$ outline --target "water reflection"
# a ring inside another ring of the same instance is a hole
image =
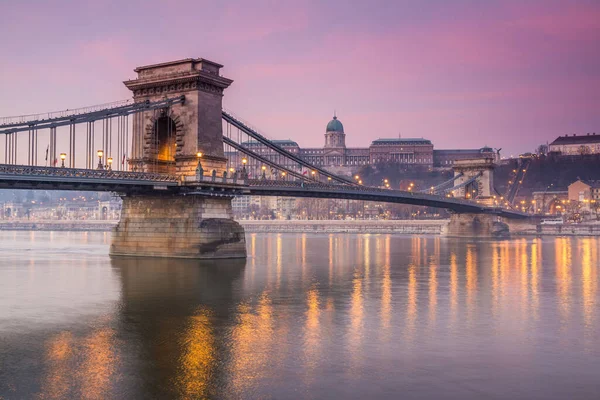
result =
[[[232,293],[234,282],[240,278],[244,270],[245,260],[203,261],[126,258],[113,258],[111,262],[113,269],[121,278],[122,292],[119,308],[120,325],[128,340],[138,344],[135,349],[128,348],[123,367],[136,372],[138,382],[136,393],[132,393],[134,398],[200,398],[216,395],[223,386],[223,370],[219,364],[219,358],[227,356],[229,344],[225,340],[223,322],[233,318],[231,310],[235,305]]]
[[[0,298],[0,397],[57,399],[66,398],[395,398],[400,389],[428,398],[471,398],[474,392],[486,398],[503,393],[512,398],[586,398],[595,391],[600,349],[598,306],[599,239],[590,238],[522,239],[489,242],[456,240],[433,237],[397,237],[386,235],[249,235],[247,264],[241,260],[208,262],[107,257],[70,249],[59,264],[51,267],[43,256],[47,246],[65,245],[65,236],[39,233],[10,236],[1,234]],[[104,235],[82,235],[68,239],[80,242],[84,236],[91,246],[106,242]],[[28,258],[13,249],[39,246]],[[81,285],[96,296],[83,300]],[[46,315],[43,323],[33,315]],[[47,291],[48,285],[61,291]],[[18,303],[23,311],[15,312]]]

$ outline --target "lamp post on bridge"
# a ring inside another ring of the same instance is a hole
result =
[[[107,168],[110,172],[112,169],[113,158],[111,157],[110,156],[107,160]]]
[[[102,162],[102,158],[104,154],[103,150],[98,150],[97,153],[97,155],[99,159],[98,165],[97,169],[99,170],[103,170],[104,168]]]
[[[243,179],[247,179],[248,177],[247,169],[246,168],[247,160],[248,159],[244,158],[242,160],[242,177]]]
[[[203,155],[203,153],[201,152],[197,152],[196,156],[198,161],[196,170],[196,174],[197,180],[201,180],[204,174],[204,172],[201,163],[201,159]]]
[[[65,165],[66,153],[61,153],[60,155],[61,163],[61,167],[64,168],[65,168]]]

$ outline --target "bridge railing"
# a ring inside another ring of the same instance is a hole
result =
[[[247,185],[247,180],[243,178],[238,176],[234,177],[215,176],[208,174],[204,174],[202,175],[191,175],[182,177],[182,181],[187,184],[202,183],[219,183],[231,185]]]
[[[104,179],[112,179],[129,180],[178,183],[178,177],[174,175],[141,172],[121,171],[117,171],[109,169],[78,169],[72,168],[50,167],[27,166],[19,165],[0,164],[0,176],[41,176],[54,177],[77,178]]]

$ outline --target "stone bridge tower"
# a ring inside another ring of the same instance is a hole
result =
[[[468,181],[477,176],[475,181],[468,184],[458,189],[454,190],[454,197],[472,199],[477,198],[480,202],[487,203],[491,201],[494,193],[493,171],[495,167],[494,158],[478,158],[476,159],[467,159],[455,161],[453,168],[455,176],[462,175],[455,180],[454,185],[456,186]],[[491,202],[490,205],[494,204]]]
[[[123,82],[132,91],[135,102],[156,101],[167,98],[175,98],[182,95],[186,97],[183,104],[177,104],[167,109],[141,113],[133,118],[133,132],[131,166],[135,171],[170,173],[181,175],[194,175],[197,164],[197,152],[203,153],[202,162],[204,169],[210,173],[215,168],[219,177],[226,165],[223,150],[221,111],[223,92],[233,81],[220,75],[220,64],[201,58],[195,59],[190,58],[181,60],[139,67],[134,70],[139,76],[135,79]]]
[[[149,191],[124,196],[120,221],[113,232],[110,254],[116,256],[143,256],[209,259],[222,258],[241,258],[246,256],[244,229],[232,218],[231,197],[186,193],[187,185],[184,176],[195,175],[198,165],[197,153],[202,153],[201,162],[206,174],[220,176],[225,172],[227,160],[224,156],[222,129],[222,102],[223,92],[233,81],[220,76],[221,65],[201,58],[191,59],[180,60],[135,68],[138,78],[123,82],[133,93],[135,102],[153,101],[184,96],[184,102],[161,110],[141,112],[133,116],[132,155],[129,164],[133,171],[177,174],[180,178],[181,184],[176,191],[163,190],[159,187]]]
[[[454,163],[453,167],[455,176],[461,175],[455,180],[454,185],[460,185],[476,177],[474,181],[458,189],[454,190],[454,196],[457,197],[473,200],[485,205],[492,206],[495,204],[493,199],[494,191],[493,171],[495,167],[495,163],[493,158],[482,158],[458,160]],[[494,237],[503,237],[509,234],[509,227],[497,215],[481,214],[472,214],[466,213],[460,214],[454,213],[451,216],[446,233],[451,236]]]

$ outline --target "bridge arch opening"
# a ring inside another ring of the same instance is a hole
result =
[[[157,149],[157,159],[161,161],[175,161],[176,145],[176,137],[177,127],[175,121],[168,116],[161,116],[155,121],[154,128]]]

